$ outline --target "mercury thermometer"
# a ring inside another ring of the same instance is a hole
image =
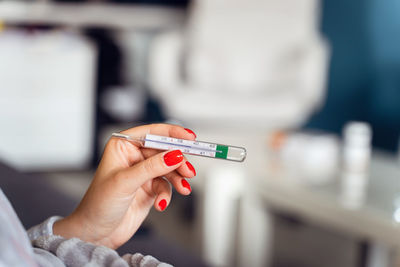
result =
[[[247,152],[245,148],[241,147],[232,146],[200,141],[195,140],[195,141],[155,135],[151,134],[146,134],[146,136],[141,138],[136,138],[129,135],[118,133],[113,133],[111,136],[124,139],[128,141],[133,142],[142,146],[146,148],[151,148],[161,150],[181,150],[184,154],[196,155],[206,157],[224,159],[232,161],[242,162],[245,160]]]

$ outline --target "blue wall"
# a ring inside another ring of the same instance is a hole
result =
[[[322,0],[323,8],[321,30],[331,44],[332,52],[329,75],[326,105],[311,118],[306,127],[322,129],[336,132],[340,132],[345,122],[349,120],[363,120],[371,123],[374,131],[374,137],[373,141],[375,146],[390,150],[396,150],[400,133],[400,1],[396,0]]]

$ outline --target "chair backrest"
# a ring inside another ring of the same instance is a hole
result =
[[[296,1],[286,0],[202,0],[194,3],[190,17],[187,32],[189,52],[187,60],[188,74],[188,82],[206,88],[215,87],[241,91],[268,90],[276,90],[279,85],[290,79],[296,79],[302,60],[307,48],[319,41],[318,24],[318,0],[302,0]]]
[[[297,126],[306,120],[315,107],[320,104],[324,94],[326,68],[328,59],[328,48],[318,30],[319,10],[317,0],[198,0],[191,7],[187,26],[182,34],[164,35],[155,41],[154,49],[150,51],[150,83],[165,105],[169,116],[175,119],[193,120],[234,122],[242,121],[253,125],[265,121],[264,127],[290,127]],[[185,76],[180,76],[180,69],[184,69]]]

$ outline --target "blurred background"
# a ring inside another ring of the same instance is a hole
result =
[[[400,2],[393,0],[336,1],[320,0],[112,0],[30,0],[0,0],[0,186],[11,201],[25,226],[29,227],[54,214],[66,215],[72,211],[89,185],[105,144],[111,133],[138,125],[156,122],[180,124],[195,131],[199,140],[246,147],[248,155],[243,164],[190,156],[198,175],[191,182],[193,192],[188,198],[174,194],[172,202],[165,213],[152,212],[141,229],[118,253],[139,252],[152,255],[176,266],[275,266],[279,267],[348,266],[399,266],[400,214]]]

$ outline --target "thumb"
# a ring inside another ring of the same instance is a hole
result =
[[[163,176],[178,168],[182,163],[184,158],[182,153],[179,149],[167,152],[159,153],[140,162],[128,168],[122,170],[117,173],[114,178],[114,182],[116,187],[124,192],[129,191],[126,193],[133,193],[141,186],[146,182],[157,177]]]

